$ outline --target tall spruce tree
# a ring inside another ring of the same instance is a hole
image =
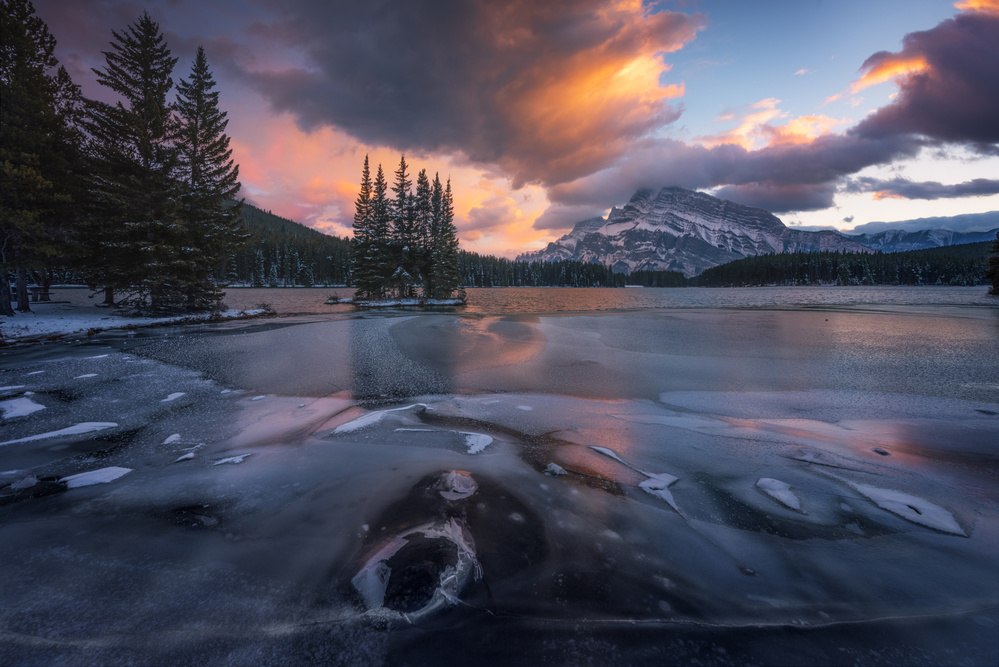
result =
[[[366,259],[370,266],[377,281],[371,294],[375,298],[384,298],[391,285],[391,279],[397,268],[392,239],[392,215],[387,183],[381,164],[379,164],[372,188],[370,242]]]
[[[178,171],[179,157],[175,142],[179,127],[166,98],[173,85],[171,75],[177,59],[171,56],[158,24],[146,13],[122,32],[112,31],[113,38],[102,69],[94,69],[98,82],[124,98],[115,105],[91,104],[90,127],[95,165],[91,189],[97,201],[88,234],[89,250],[87,280],[94,288],[104,288],[109,298],[112,290],[132,292],[132,303],[159,312],[183,311],[186,297],[183,277],[188,266],[182,252],[188,241],[180,210],[181,184]]]
[[[371,259],[373,257],[372,248],[375,241],[373,230],[372,186],[368,156],[366,154],[362,174],[360,191],[355,202],[355,211],[353,223],[352,260],[352,276],[357,295],[361,298],[370,298],[377,293],[381,280]]]
[[[454,216],[453,199],[450,180],[448,178],[441,202],[441,211],[434,240],[432,265],[434,292],[433,298],[448,299],[454,297],[464,299],[464,290],[460,287],[461,275],[459,269],[459,245],[453,220]]]
[[[247,236],[243,230],[240,216],[242,201],[232,205],[240,189],[238,178],[239,168],[233,161],[229,138],[225,133],[228,122],[226,113],[218,108],[219,95],[203,49],[199,46],[189,79],[179,81],[176,109],[181,123],[177,136],[179,152],[179,172],[183,185],[181,215],[186,227],[183,231],[186,242],[176,264],[178,272],[176,279],[183,283],[185,309],[192,311],[214,309],[220,305],[223,294],[220,284],[226,260]]]
[[[408,172],[408,166],[403,155],[395,172],[395,180],[392,186],[393,198],[391,204],[391,212],[393,227],[393,236],[397,261],[397,266],[393,273],[394,286],[400,297],[408,298],[415,296],[415,284],[420,272],[417,261],[419,238],[414,219],[413,195],[411,191],[412,181]]]
[[[80,133],[74,123],[80,93],[63,67],[53,71],[59,64],[54,56],[55,40],[28,0],[6,0],[0,3],[0,177],[3,185],[0,191],[0,315],[13,315],[7,273],[14,269],[18,277],[18,311],[29,311],[27,288],[29,270],[44,274],[46,262],[67,252],[68,221],[72,213],[73,198],[85,192],[78,182],[81,171]]]
[[[433,215],[431,187],[425,169],[421,169],[417,177],[415,194],[413,198],[413,211],[414,233],[416,240],[414,253],[415,263],[419,273],[423,280],[423,293],[428,294],[432,291],[431,284],[432,240]]]

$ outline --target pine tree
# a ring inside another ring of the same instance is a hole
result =
[[[74,123],[81,94],[63,67],[51,73],[58,63],[54,56],[55,40],[28,0],[7,0],[0,3],[0,173],[3,185],[0,195],[0,315],[13,315],[7,273],[12,268],[18,274],[18,310],[28,312],[27,285],[29,270],[44,272],[46,262],[58,255],[65,255],[74,196],[79,200],[84,191],[78,180],[81,169],[80,134]]]
[[[368,157],[366,154],[363,167],[360,192],[355,202],[355,212],[353,224],[352,259],[352,275],[358,298],[371,298],[377,293],[381,282],[372,258],[375,239],[373,235],[374,222],[373,217],[372,187]]]
[[[461,278],[458,259],[458,249],[459,245],[453,220],[454,216],[453,201],[450,179],[449,178],[441,200],[441,212],[433,246],[433,258],[432,265],[434,292],[433,297],[440,299],[452,298],[457,292],[457,298],[464,299],[464,291],[460,286]]]
[[[431,187],[425,169],[421,169],[418,175],[415,194],[412,207],[413,211],[414,233],[416,241],[413,253],[417,270],[423,279],[423,293],[428,296],[431,292],[432,236],[433,216]]]
[[[400,297],[408,298],[415,295],[413,287],[419,272],[416,260],[419,240],[414,219],[413,197],[411,191],[412,182],[408,174],[408,166],[403,155],[395,174],[395,181],[392,187],[394,197],[391,202],[391,214],[397,266],[393,274]]]
[[[371,205],[371,223],[370,242],[366,259],[370,266],[377,281],[371,295],[375,298],[383,298],[390,285],[391,277],[396,268],[392,242],[392,227],[391,206],[387,191],[387,184],[382,167],[379,163],[373,186]]]
[[[223,295],[218,278],[226,260],[246,237],[240,217],[242,202],[231,205],[240,190],[239,168],[233,161],[229,138],[225,133],[228,122],[226,113],[218,108],[219,95],[203,49],[199,46],[189,80],[179,82],[176,108],[180,121],[178,136],[179,172],[184,187],[181,214],[186,226],[184,250],[179,260],[187,310],[202,310],[218,308]]]
[[[119,94],[125,100],[114,105],[95,103],[91,105],[89,123],[95,166],[90,190],[97,199],[87,234],[89,253],[87,260],[88,282],[97,289],[130,291],[134,296],[133,304],[143,306],[148,299],[154,311],[169,312],[183,309],[185,298],[182,276],[185,263],[182,251],[187,240],[179,206],[178,153],[174,143],[179,126],[165,98],[173,85],[171,74],[177,59],[172,57],[157,23],[146,13],[122,32],[112,31],[111,50],[104,52],[106,67],[94,70],[99,83]]]

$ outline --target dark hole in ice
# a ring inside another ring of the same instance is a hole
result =
[[[890,452],[882,448],[878,447],[877,448],[873,448],[872,451],[882,456],[891,456]]]
[[[455,543],[443,538],[428,538],[420,533],[409,537],[406,545],[385,562],[391,569],[383,604],[387,608],[406,613],[417,611],[428,605],[441,582],[441,574],[449,567],[455,567],[458,561]]]
[[[994,410],[982,409],[976,409],[976,411],[987,415],[994,416],[998,414],[999,414],[999,412],[993,411]]]
[[[922,512],[916,507],[910,504],[911,505],[907,505],[908,507],[917,513],[917,514],[922,515]]]

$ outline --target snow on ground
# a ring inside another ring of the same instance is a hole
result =
[[[38,411],[45,409],[45,406],[39,404],[26,397],[22,397],[8,400],[0,401],[0,415],[2,415],[2,419],[9,419],[26,416]]]
[[[113,466],[68,476],[59,481],[66,483],[68,488],[75,488],[107,483],[115,480],[131,472],[133,469],[121,467]]]
[[[215,315],[207,313],[203,314],[171,317],[130,317],[115,315],[96,307],[82,307],[65,304],[31,304],[34,309],[31,313],[19,313],[13,316],[0,316],[0,339],[5,343],[13,343],[41,338],[56,337],[78,333],[87,333],[92,330],[96,332],[108,329],[143,327],[174,323],[193,323],[219,319],[238,319],[258,316],[268,313],[263,309],[239,310],[228,310]]]
[[[0,446],[46,439],[70,435],[76,435],[118,427],[118,424],[113,422],[84,422],[62,429],[8,441],[0,442]]]
[[[252,454],[245,454],[221,459],[213,462],[213,465],[232,464],[237,464],[241,463]],[[178,461],[183,459],[182,456]]]
[[[468,432],[461,432],[465,439],[465,443],[468,448],[468,454],[480,454],[485,448],[493,442],[493,438],[488,435]]]
[[[840,481],[875,503],[878,507],[902,517],[908,521],[948,533],[967,537],[967,533],[962,529],[950,512],[922,498],[896,490],[886,489],[851,481],[826,471],[826,475]]]

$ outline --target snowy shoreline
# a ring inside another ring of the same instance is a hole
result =
[[[260,317],[274,312],[265,308],[243,309],[231,309],[215,313],[206,313],[165,317],[124,316],[111,314],[107,309],[96,306],[82,306],[66,303],[39,302],[31,304],[32,312],[0,317],[0,346],[56,340],[75,334],[92,335],[109,329],[131,329],[174,324],[189,324]]]

